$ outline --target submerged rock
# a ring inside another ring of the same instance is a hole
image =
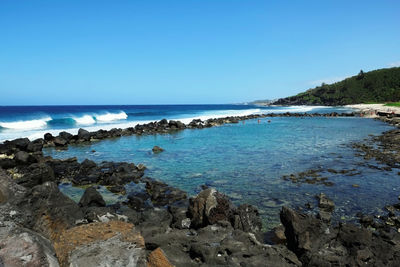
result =
[[[158,146],[154,146],[152,149],[153,153],[159,153],[164,151],[164,149]]]

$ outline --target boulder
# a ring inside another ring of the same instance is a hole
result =
[[[82,207],[89,207],[93,206],[102,207],[106,206],[106,204],[103,198],[99,192],[97,191],[95,187],[90,187],[85,190],[85,191],[79,202],[79,205]]]
[[[27,147],[27,151],[30,152],[37,152],[42,151],[43,146],[44,142],[44,140],[40,138],[35,140],[34,141],[29,143]]]
[[[78,131],[78,139],[84,140],[85,141],[89,141],[91,136],[89,131],[88,131],[84,129],[80,128]]]
[[[64,138],[57,136],[59,137],[55,137],[53,140],[54,145],[60,147],[66,146],[68,142]]]
[[[202,191],[194,198],[189,198],[189,207],[188,211],[191,219],[191,223],[192,227],[197,228],[203,227],[208,225],[213,224],[219,221],[229,221],[233,218],[234,212],[234,207],[228,197],[220,193],[213,188],[209,188]]]
[[[7,142],[5,142],[5,144],[9,143],[12,146],[19,150],[23,151],[27,151],[27,148],[30,142],[31,141],[27,138],[20,138]]]
[[[51,133],[48,133],[44,134],[44,140],[48,142],[53,140],[54,138],[52,134]]]
[[[19,164],[26,165],[32,163],[36,161],[36,160],[33,156],[28,153],[24,151],[20,151],[15,154],[14,159],[18,165]]]
[[[319,242],[325,234],[327,228],[325,224],[320,220],[314,217],[301,214],[287,207],[283,207],[280,213],[280,218],[282,223],[285,228],[285,234],[287,241],[287,245],[289,249],[296,253],[299,257],[306,253],[311,251],[319,246]]]
[[[254,206],[246,204],[243,204],[238,207],[233,218],[233,225],[234,229],[239,229],[245,232],[250,232],[256,234],[260,233],[262,228],[262,223],[258,210]]]
[[[317,197],[318,201],[318,206],[320,209],[321,210],[327,212],[332,212],[334,210],[335,206],[333,201],[327,197],[324,193],[320,193]]]
[[[55,251],[50,241],[38,234],[28,229],[18,226],[12,222],[6,222],[0,229],[0,266],[26,266],[39,267],[43,266],[50,267],[58,267],[59,265],[57,258],[55,256]]]
[[[59,133],[59,137],[60,137],[68,142],[73,138],[73,135],[67,132],[63,131]]]
[[[45,163],[35,163],[30,165],[29,165],[27,169],[23,171],[25,172],[24,173],[22,177],[16,180],[18,184],[20,184],[26,187],[30,187],[30,188],[48,181],[55,181],[55,176],[53,171],[51,167]]]
[[[53,182],[46,182],[42,184],[35,186],[27,192],[21,200],[21,201],[16,204],[21,213],[19,219],[24,226],[40,233],[50,240],[57,238],[62,231],[71,227],[75,226],[76,222],[84,220],[84,214],[77,204],[72,200],[59,191],[57,184]]]

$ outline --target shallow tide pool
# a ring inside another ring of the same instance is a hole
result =
[[[282,205],[303,206],[308,202],[316,205],[315,195],[323,191],[336,203],[335,220],[351,220],[357,212],[372,213],[380,213],[385,205],[395,202],[400,192],[400,177],[397,170],[381,171],[364,166],[365,160],[355,156],[356,152],[350,144],[391,129],[388,125],[371,119],[355,118],[308,118],[278,117],[262,119],[260,123],[256,120],[248,121],[200,130],[185,130],[173,134],[123,137],[80,146],[71,146],[65,151],[58,151],[48,148],[44,150],[46,154],[56,158],[76,157],[81,161],[87,158],[97,162],[106,161],[124,161],[145,164],[148,169],[145,175],[161,180],[186,191],[191,195],[198,193],[202,184],[211,186],[228,195],[236,204],[249,203],[258,207],[267,229],[279,223],[279,211]],[[358,169],[352,172],[353,176],[344,175],[339,173],[323,172],[322,175],[335,185],[331,186],[291,182],[284,180],[281,176],[316,168],[321,169],[347,170]],[[78,198],[84,189],[74,190],[65,186],[64,192]],[[153,154],[151,150],[154,145],[160,146],[166,150],[159,154]],[[134,190],[135,184],[127,185],[127,191]],[[107,196],[112,201],[113,197]]]

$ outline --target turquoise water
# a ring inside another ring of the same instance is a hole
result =
[[[199,130],[185,130],[174,134],[143,136],[132,136],[98,142],[89,145],[71,146],[65,152],[46,148],[45,153],[56,158],[78,157],[81,162],[85,157],[98,162],[105,161],[124,161],[145,164],[148,168],[146,175],[156,178],[187,191],[191,195],[198,193],[201,185],[205,184],[214,187],[230,196],[236,204],[249,203],[258,207],[268,228],[279,223],[279,211],[282,205],[301,206],[308,202],[315,204],[315,195],[323,191],[336,202],[337,208],[334,215],[337,220],[351,220],[356,212],[373,213],[380,213],[382,207],[395,201],[400,193],[400,177],[396,170],[385,172],[362,166],[366,162],[361,158],[355,156],[355,151],[350,147],[351,142],[360,141],[372,135],[376,135],[392,128],[382,122],[369,119],[357,118],[282,118],[263,118],[259,124],[256,120]],[[311,168],[346,170],[356,169],[361,172],[352,176],[331,173],[326,171],[320,174],[335,184],[330,186],[312,184],[294,183],[282,179],[283,175],[304,171]],[[166,150],[156,155],[150,151],[155,144]],[[129,185],[128,190],[134,190],[136,185]],[[371,160],[371,164],[379,165]],[[78,196],[83,192],[78,190]],[[359,184],[357,188],[352,184]]]

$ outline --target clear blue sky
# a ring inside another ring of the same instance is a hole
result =
[[[261,99],[271,99],[295,94],[323,82],[331,82],[357,73],[361,68],[366,71],[400,64],[400,1],[337,1],[250,1],[229,0],[91,1],[44,1],[0,0],[0,105],[81,104],[169,104],[198,103],[230,103]]]

